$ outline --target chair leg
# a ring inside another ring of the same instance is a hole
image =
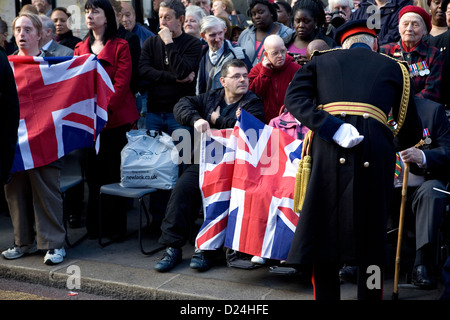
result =
[[[98,220],[99,224],[98,229],[99,227],[98,233],[99,231],[98,238],[98,242],[100,246],[105,247],[113,243],[113,240],[111,240],[106,242],[102,242],[102,231],[103,233],[102,226],[102,193],[100,193],[99,198],[99,205]]]
[[[143,217],[143,213],[145,213],[147,220],[147,226],[149,225],[150,221],[149,214],[142,197],[140,198],[139,199],[139,224],[138,235],[140,247],[142,254],[147,255],[151,255],[164,249],[166,247],[162,245],[158,246],[154,249],[149,251],[145,251],[143,247],[142,232],[143,224],[142,226]]]
[[[99,203],[99,233],[98,242],[100,246],[105,247],[110,245],[118,240],[117,237],[115,238],[110,239],[109,241],[105,242],[102,241],[103,236],[102,223],[102,195],[100,192]],[[136,230],[126,234],[125,237],[126,238],[136,233]]]
[[[86,239],[88,235],[86,234],[88,233],[85,234],[74,242],[75,243],[71,243],[68,236],[68,224],[67,222],[69,218],[66,211],[66,196],[65,192],[62,193],[63,207],[63,222],[65,230],[65,241],[68,247],[71,248],[75,247],[77,245]]]

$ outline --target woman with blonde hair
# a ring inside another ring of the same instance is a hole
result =
[[[211,10],[216,17],[222,18],[230,22],[231,27],[229,31],[231,32],[231,28],[235,26],[242,27],[240,28],[245,29],[248,25],[248,24],[245,18],[242,14],[233,14],[234,8],[233,2],[230,0],[212,0],[212,6]]]

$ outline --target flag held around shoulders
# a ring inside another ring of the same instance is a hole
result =
[[[286,259],[298,220],[298,214],[293,211],[293,204],[296,173],[302,150],[302,140],[295,139],[283,131],[264,124],[247,112],[243,111],[233,129],[213,130],[210,136],[203,134],[202,139],[200,163],[200,187],[202,192],[205,220],[196,239],[196,247],[205,250],[213,250],[223,246],[245,253],[271,259]]]
[[[18,134],[18,142],[12,172],[26,170],[46,165],[57,160],[73,150],[86,147],[93,147],[100,132],[107,122],[108,116],[107,108],[109,100],[114,90],[112,83],[108,75],[94,55],[87,54],[73,57],[50,57],[8,56],[12,69],[13,69],[19,97],[20,107],[20,118]]]

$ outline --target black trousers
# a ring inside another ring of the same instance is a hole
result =
[[[435,187],[446,191],[446,185],[440,180],[428,180],[418,187],[408,187],[407,192],[407,198],[405,214],[405,229],[415,232],[416,244],[417,253],[424,248],[424,254],[417,254],[415,265],[423,264],[430,268],[434,267],[437,262],[438,238],[442,222],[442,218],[448,201],[446,194],[432,189]],[[396,188],[395,193],[393,207],[391,214],[394,226],[398,226],[399,213],[401,198],[401,188]]]
[[[98,236],[99,224],[99,201],[102,201],[102,228],[103,234],[113,237],[125,236],[127,225],[127,199],[125,198],[107,195],[103,195],[101,200],[99,196],[100,187],[105,184],[116,183],[120,182],[121,151],[127,143],[126,132],[130,130],[130,125],[125,125],[119,127],[106,130],[101,132],[100,137],[100,148],[98,154],[92,149],[87,150],[86,177],[89,193],[87,212],[86,225],[87,230],[90,237],[94,238]]]
[[[159,242],[164,245],[177,248],[181,248],[188,240],[194,223],[199,214],[202,204],[201,192],[199,185],[199,164],[191,164],[185,168],[171,193],[168,203],[164,218],[161,225],[161,229],[162,233]]]
[[[312,281],[314,289],[314,300],[340,300],[340,288],[339,271],[343,264],[333,263],[325,263],[323,264],[317,264],[313,266],[313,270]],[[358,300],[382,300],[383,292],[383,282],[384,272],[383,268],[376,269],[372,269],[367,265],[358,265],[357,292],[357,296]]]

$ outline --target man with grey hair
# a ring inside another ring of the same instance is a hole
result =
[[[73,56],[74,51],[72,49],[65,46],[57,43],[54,39],[56,35],[56,28],[52,20],[48,17],[44,15],[39,15],[42,22],[43,27],[43,31],[41,40],[40,45],[41,43],[41,49],[46,52],[50,53],[51,55],[56,57],[60,56]]]
[[[52,5],[50,0],[32,0],[32,5],[38,10],[39,14],[42,14],[47,16],[50,17],[53,10],[52,9]]]
[[[307,136],[303,143],[309,146],[311,159],[310,179],[305,192],[299,196],[305,198],[301,208],[294,208],[300,215],[287,260],[290,265],[313,266],[314,296],[316,300],[340,300],[339,268],[344,264],[358,265],[359,269],[357,290],[359,300],[381,300],[383,292],[383,276],[387,253],[387,218],[394,187],[395,153],[415,145],[422,137],[422,128],[413,99],[413,94],[407,64],[377,53],[376,31],[368,28],[366,20],[348,21],[336,30],[336,42],[346,49],[339,49],[317,52],[312,60],[297,71],[286,93],[285,105],[289,112],[311,130],[313,136]],[[391,112],[396,124],[387,121]]]
[[[354,5],[353,4],[353,0],[329,0],[328,3],[329,10],[331,13],[336,12],[338,12],[341,17],[346,21],[350,19]]]
[[[207,15],[211,15],[211,0],[191,0],[191,4],[198,6],[202,8],[206,16]]]
[[[232,59],[239,59],[245,62],[249,71],[252,67],[252,65],[250,60],[241,47],[233,46],[230,41],[225,39],[226,25],[223,20],[213,15],[209,15],[204,17],[201,21],[200,34],[207,44],[203,49],[202,54],[202,58],[200,63],[197,84],[197,94],[206,92],[212,89],[217,89],[222,87],[220,80],[220,72],[225,62]]]
[[[140,40],[141,48],[145,40],[154,35],[148,28],[142,25],[136,21],[136,14],[133,6],[130,2],[121,1],[122,12],[122,17],[121,22],[126,30],[135,34],[139,37]]]

